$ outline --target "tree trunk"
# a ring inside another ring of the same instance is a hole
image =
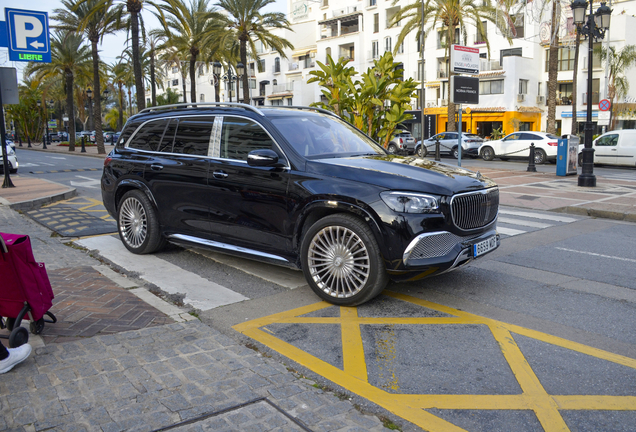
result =
[[[124,109],[123,105],[124,101],[123,86],[121,83],[118,83],[119,93],[119,114],[117,124],[117,129],[120,133],[121,132],[123,127],[123,115]]]
[[[196,55],[192,54],[190,58],[189,71],[191,83],[190,84],[190,94],[191,102],[197,102],[196,85]]]
[[[556,132],[555,122],[556,108],[556,95],[557,85],[559,40],[557,26],[559,18],[557,14],[557,0],[553,0],[551,26],[551,32],[552,36],[550,41],[549,58],[548,83],[548,110],[546,130],[549,133],[555,134]]]
[[[578,64],[579,60],[580,44],[581,34],[577,31],[575,44],[574,67],[572,91],[572,118],[571,135],[578,135],[577,108],[577,93],[578,91],[577,86]]]
[[[183,102],[186,103],[187,103],[186,79],[187,73],[180,65],[180,68],[182,80],[182,86]]]
[[[243,103],[250,104],[249,83],[248,71],[247,62],[247,48],[246,50],[247,43],[247,39],[243,41],[243,38],[240,38],[240,56],[241,62],[244,66],[244,71],[243,75],[241,79],[243,83]],[[237,102],[238,100],[239,89],[238,86],[238,80],[237,82]],[[238,74],[238,68],[237,71]]]
[[[129,109],[129,117],[132,116],[132,100],[131,91],[131,87],[128,87],[128,91]]]
[[[150,53],[150,69],[151,91],[151,102],[152,106],[157,106],[156,97],[156,87],[155,64],[155,51],[153,47]]]
[[[67,91],[66,98],[67,111],[69,120],[69,151],[75,151],[75,117],[73,99],[74,79],[73,72],[67,69],[65,71],[66,87]]]
[[[95,137],[98,154],[105,154],[105,152],[103,133],[101,111],[101,88],[99,70],[99,56],[97,46],[97,37],[95,40],[91,40],[93,65],[93,84],[94,88],[93,111],[93,119],[95,131]]]
[[[145,93],[143,85],[141,62],[139,50],[139,22],[138,11],[132,10],[134,11],[129,11],[131,16],[131,29],[132,43],[133,65],[135,82],[137,105],[137,113],[145,108]]]

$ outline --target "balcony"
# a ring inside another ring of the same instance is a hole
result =
[[[481,60],[480,63],[480,72],[494,71],[501,70],[503,69],[498,60]]]
[[[277,84],[272,86],[272,94],[284,93],[288,93],[293,92],[293,81],[285,83],[279,84]]]

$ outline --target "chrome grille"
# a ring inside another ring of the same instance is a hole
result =
[[[486,226],[492,222],[497,216],[499,203],[499,189],[496,187],[485,190],[455,195],[451,200],[451,213],[454,224],[461,229],[465,230],[474,229]]]

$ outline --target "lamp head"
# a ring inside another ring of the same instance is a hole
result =
[[[213,68],[213,73],[216,75],[220,75],[221,73],[221,68],[222,66],[220,62],[219,61],[216,61],[212,63]]]
[[[575,0],[571,2],[571,7],[573,14],[573,20],[576,25],[583,24],[585,21],[585,15],[588,4],[587,0]]]
[[[610,21],[612,10],[607,6],[605,2],[602,2],[600,7],[596,10],[596,15],[599,19],[597,21],[597,25],[601,28],[605,30],[609,29],[610,25]]]
[[[239,62],[236,66],[237,70],[237,75],[241,76],[243,75],[245,71],[245,67],[244,67],[243,63]]]
[[[92,89],[88,88],[86,91],[86,93],[89,99],[92,97]]]

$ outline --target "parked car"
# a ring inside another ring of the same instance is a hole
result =
[[[599,164],[618,165],[636,167],[636,129],[625,129],[623,130],[617,130],[608,132],[598,137],[592,144],[594,151],[594,164]],[[583,163],[583,156],[582,151],[585,145],[580,143],[578,161],[580,167]]]
[[[498,185],[478,173],[432,161],[388,154],[381,146],[331,112],[315,108],[261,107],[240,104],[208,105],[198,103],[195,107],[148,108],[127,120],[121,138],[105,161],[101,183],[104,206],[117,222],[120,238],[128,250],[140,255],[160,250],[167,242],[205,248],[303,270],[309,285],[318,296],[337,305],[358,305],[380,294],[389,280],[410,280],[450,271],[500,246],[496,227],[499,197]]]
[[[425,145],[423,147],[420,140],[418,142],[415,151],[419,157],[426,157],[427,154],[435,154],[437,139],[440,143],[440,155],[450,155],[456,159],[459,157],[458,150],[458,132],[442,132],[424,140]],[[484,140],[477,135],[469,133],[462,132],[462,156],[477,157],[479,148]]]
[[[116,143],[120,137],[120,133],[118,132],[108,131],[103,133],[104,138],[104,142],[107,144]]]
[[[15,149],[12,145],[13,143],[7,140],[6,143],[6,150],[9,167],[9,173],[14,174],[18,172],[19,165]],[[2,152],[0,150],[0,173],[4,175],[4,164]]]
[[[415,151],[415,139],[409,131],[403,130],[397,130],[389,143],[388,148],[388,152],[391,154],[413,154]]]
[[[61,132],[50,133],[49,135],[50,139],[50,142],[59,142],[68,141],[68,134],[65,132],[61,131]]]
[[[490,161],[495,158],[499,158],[504,161],[511,159],[528,159],[530,152],[530,145],[534,142],[535,148],[535,155],[534,160],[535,164],[542,164],[548,161],[555,162],[557,157],[558,141],[559,137],[553,134],[542,132],[514,132],[499,140],[495,140],[484,142],[479,149],[479,153],[485,161]]]
[[[83,136],[85,140],[85,142],[94,142],[96,141],[95,136],[95,132],[93,131],[82,131],[77,133],[76,134],[76,140],[81,140]]]

